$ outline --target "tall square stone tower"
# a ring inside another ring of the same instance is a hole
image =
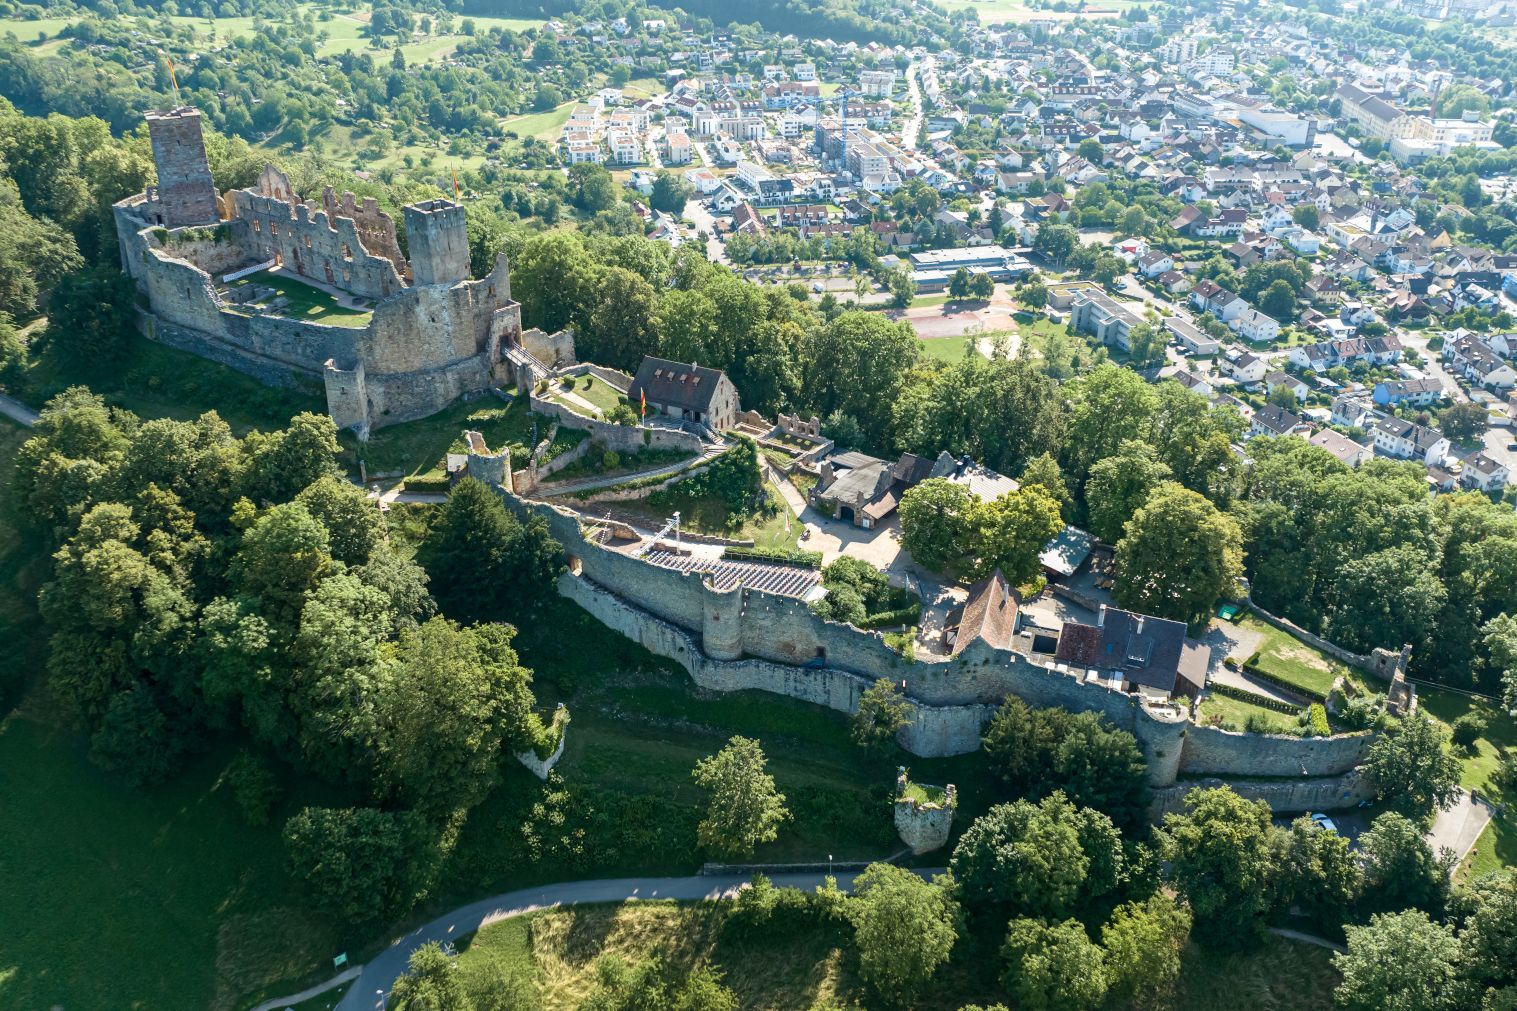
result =
[[[413,280],[416,285],[454,284],[469,278],[469,249],[466,226],[466,212],[462,206],[447,199],[435,199],[404,207],[404,214]]]
[[[158,179],[158,202],[164,224],[169,227],[210,224],[219,221],[218,197],[209,167],[202,131],[200,111],[189,107],[179,107],[166,112],[148,112],[146,116]]]

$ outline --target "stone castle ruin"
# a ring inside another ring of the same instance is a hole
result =
[[[372,199],[325,191],[319,202],[298,197],[284,173],[269,165],[250,188],[218,193],[211,178],[198,110],[184,107],[146,115],[159,182],[113,207],[123,266],[147,300],[141,325],[147,337],[223,363],[271,385],[322,385],[335,423],[365,439],[373,429],[430,415],[465,396],[511,381],[533,362],[534,348],[523,348],[520,307],[511,297],[507,260],[501,255],[486,278],[471,280],[465,209],[451,200],[434,199],[403,208],[409,260],[402,254],[395,223]],[[332,322],[288,310],[291,289],[344,312]],[[540,335],[535,343],[551,351],[547,370],[573,359],[572,335]]]

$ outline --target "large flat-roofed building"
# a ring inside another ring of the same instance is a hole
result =
[[[995,281],[1013,281],[1031,272],[1033,266],[1024,257],[1000,245],[981,246],[928,250],[911,254],[912,278],[919,292],[931,292],[945,289],[956,271],[963,268],[971,273],[985,273]]]
[[[1138,315],[1106,294],[1099,292],[1082,292],[1074,298],[1071,309],[1070,325],[1075,331],[1091,334],[1104,344],[1117,346],[1125,350],[1130,350],[1130,334],[1142,321]]]

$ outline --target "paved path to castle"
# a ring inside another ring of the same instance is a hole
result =
[[[1432,827],[1425,837],[1435,853],[1445,848],[1453,852],[1458,861],[1462,861],[1491,819],[1491,810],[1484,800],[1475,800],[1468,791],[1461,789],[1455,802],[1449,809],[1439,811]]]
[[[0,395],[0,414],[4,414],[23,426],[29,428],[34,426],[39,417],[38,413],[19,401],[7,396]]]
[[[382,1009],[396,978],[405,971],[410,953],[428,942],[453,943],[480,929],[502,919],[559,906],[644,899],[704,900],[733,898],[750,875],[717,875],[676,878],[637,878],[572,882],[507,893],[463,906],[401,937],[363,967],[361,973],[335,1011],[362,1011],[366,1009]],[[775,874],[770,877],[775,886],[811,889],[823,884],[824,874]],[[850,892],[855,876],[852,872],[836,874],[839,889]],[[918,871],[926,876],[936,872]]]
[[[650,470],[596,477],[562,484],[547,483],[539,487],[535,493],[544,497],[554,497],[607,487],[629,481],[671,474],[708,462],[727,448],[723,444],[710,445],[698,460],[687,459]]]

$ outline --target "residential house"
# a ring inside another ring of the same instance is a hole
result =
[[[1465,468],[1461,478],[1461,483],[1465,488],[1490,493],[1500,492],[1505,488],[1510,476],[1508,468],[1490,457],[1485,452],[1478,452],[1465,461]]]
[[[1204,687],[1212,649],[1187,637],[1184,623],[1138,614],[1102,604],[1094,626],[1070,621],[1063,625],[1055,649],[1055,658],[1074,668],[1091,672],[1089,676],[1123,691],[1136,692],[1160,700],[1178,697],[1197,698]]]
[[[1262,382],[1270,370],[1265,360],[1247,352],[1240,352],[1231,361],[1232,378],[1241,385],[1250,386]]]
[[[1380,416],[1370,427],[1376,449],[1385,455],[1401,459],[1413,459],[1428,465],[1440,465],[1449,452],[1450,441],[1435,430],[1393,416]]]
[[[1304,419],[1274,404],[1268,404],[1256,411],[1252,417],[1249,432],[1249,436],[1282,436],[1304,434],[1310,429]]]
[[[1444,392],[1441,384],[1436,378],[1426,377],[1424,378],[1377,382],[1373,392],[1373,400],[1375,404],[1385,407],[1409,406],[1422,407],[1430,405],[1443,398]]]
[[[694,363],[684,364],[647,356],[643,360],[628,390],[628,400],[640,406],[645,402],[648,412],[703,426],[715,433],[734,427],[740,406],[737,390],[721,370],[702,367]]]
[[[907,453],[894,463],[858,452],[843,452],[827,457],[820,465],[820,480],[810,493],[811,502],[822,512],[859,527],[872,530],[894,512],[906,490],[929,477],[944,475],[937,472],[952,467],[955,462],[944,453],[935,461]]]
[[[1374,458],[1371,449],[1352,440],[1332,429],[1324,429],[1311,436],[1308,440],[1310,444],[1326,450],[1341,462],[1355,469],[1368,459]]]
[[[1284,387],[1292,393],[1298,403],[1305,401],[1310,392],[1310,386],[1300,379],[1282,371],[1274,371],[1267,374],[1264,381],[1268,392],[1272,393],[1277,389]]]
[[[1271,317],[1250,306],[1240,312],[1229,324],[1239,335],[1248,340],[1259,342],[1268,342],[1276,339],[1280,331],[1279,323]]]

